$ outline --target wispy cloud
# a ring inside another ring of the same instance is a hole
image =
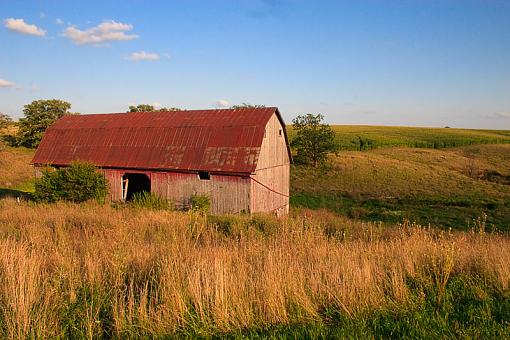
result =
[[[228,101],[224,99],[220,99],[215,102],[215,107],[221,108],[225,108],[229,106],[230,105],[229,101]]]
[[[63,25],[64,23],[64,21],[62,19],[58,18],[55,20],[55,23],[58,25]]]
[[[111,20],[109,20],[91,28],[82,31],[74,26],[69,26],[63,31],[63,35],[75,43],[81,45],[86,44],[90,44],[98,46],[102,46],[106,43],[114,41],[125,41],[137,39],[139,35],[133,34],[128,34],[134,27],[130,24],[122,23]]]
[[[137,62],[140,61],[156,61],[160,59],[160,56],[156,53],[149,53],[144,51],[140,51],[138,52],[134,52],[127,56],[126,59]]]
[[[40,12],[39,14],[39,18],[41,19],[45,19],[46,18],[46,14],[44,12]]]
[[[38,36],[46,36],[46,31],[40,28],[35,25],[26,23],[23,19],[8,18],[4,19],[4,23],[5,27],[11,31],[23,34]]]
[[[506,112],[498,112],[494,115],[497,117],[500,118],[510,118],[510,111]]]
[[[510,119],[510,111],[505,111],[507,112],[501,111],[503,112],[498,112],[491,114],[482,116],[483,118],[496,119]]]
[[[0,79],[0,88],[17,88],[17,85],[14,83],[4,79]]]

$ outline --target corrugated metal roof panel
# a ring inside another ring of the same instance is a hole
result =
[[[80,115],[66,116],[60,119],[47,129],[32,162],[34,164],[68,165],[75,160],[82,160],[91,162],[98,166],[123,168],[197,170],[242,173],[252,173],[256,167],[266,125],[271,116],[276,113],[283,125],[283,122],[277,108],[248,108],[244,109],[199,110]]]

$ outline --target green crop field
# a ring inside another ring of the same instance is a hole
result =
[[[337,125],[332,126],[337,135],[337,139],[342,150],[366,150],[385,147],[405,147],[428,148],[446,148],[477,144],[493,144],[510,143],[510,130],[479,130],[447,128],[405,127],[375,126]],[[289,125],[289,136],[291,139],[294,133]]]

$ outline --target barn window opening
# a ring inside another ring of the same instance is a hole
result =
[[[151,182],[148,176],[144,174],[138,173],[125,173],[122,178],[122,196],[123,200],[128,201],[132,200],[135,193],[147,192],[151,192]]]
[[[210,180],[210,173],[205,171],[199,171],[198,174],[200,180]]]
[[[279,129],[279,136],[282,136],[282,129]]]

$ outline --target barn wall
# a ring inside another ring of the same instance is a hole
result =
[[[125,172],[120,170],[103,169],[102,171],[107,181],[109,189],[110,201],[118,201],[122,199],[122,177]]]
[[[258,170],[252,175],[251,188],[251,212],[273,212],[279,215],[283,215],[289,212],[289,185],[290,169],[289,164],[279,166]]]
[[[159,173],[152,173],[151,181],[155,192],[161,196],[169,198],[173,200],[177,208],[188,208],[191,195],[208,195],[211,199],[211,213],[216,214],[225,214],[232,213],[249,212],[249,201],[250,181],[248,177],[228,176],[211,174],[210,180],[200,180],[197,174],[189,173],[182,173],[163,172]]]
[[[113,170],[105,169],[104,172],[109,184],[110,190],[110,196],[113,201],[121,200],[122,196],[121,184],[123,174],[127,172],[132,173],[144,173],[151,179],[151,192],[156,193],[158,195],[172,200],[178,209],[189,207],[189,200],[192,195],[206,195],[210,197],[211,201],[211,213],[216,214],[239,213],[243,211],[250,212],[250,179],[247,177],[218,175],[211,174],[210,180],[200,180],[197,174],[189,173],[165,172]]]
[[[259,157],[256,169],[257,170],[269,168],[275,166],[279,166],[289,164],[290,160],[288,155],[287,146],[283,130],[284,128],[275,114],[273,114],[266,125],[264,138],[262,143]],[[278,133],[281,129],[282,134]]]
[[[251,190],[251,212],[276,212],[278,215],[287,214],[289,206],[290,159],[289,159],[283,127],[275,114],[273,115],[266,125],[265,136],[262,143],[260,154],[255,174],[252,175]]]

